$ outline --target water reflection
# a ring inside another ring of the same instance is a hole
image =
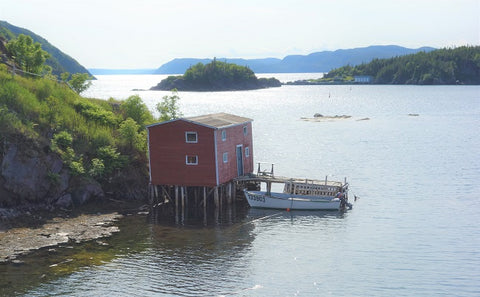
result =
[[[0,264],[0,296],[11,296],[20,294],[43,283],[54,282],[89,267],[103,266],[129,254],[135,254],[145,250],[149,245],[149,231],[145,226],[145,216],[129,216],[122,219],[118,222],[121,232],[115,234],[109,238],[104,238],[78,244],[72,242],[54,247],[44,248],[21,257],[21,261],[16,263],[4,263]]]
[[[174,292],[178,296],[201,296],[241,294],[247,291],[251,293],[252,287],[259,289],[257,281],[252,282],[251,276],[247,271],[251,269],[258,270],[255,258],[259,255],[257,237],[261,237],[260,242],[272,240],[280,234],[301,235],[307,227],[321,229],[338,225],[349,214],[335,211],[295,211],[256,209],[249,209],[238,205],[233,207],[206,213],[191,213],[177,221],[175,217],[152,211],[149,216],[128,216],[118,222],[121,231],[110,238],[79,244],[69,244],[51,249],[43,249],[23,258],[23,264],[6,264],[0,266],[0,295],[18,295],[22,294],[44,296],[54,293],[58,295],[103,295],[111,293],[122,295],[142,293],[167,294]]]
[[[309,211],[307,210],[294,210],[288,211],[284,210],[264,209],[252,208],[248,210],[248,217],[255,220],[260,219],[266,219],[275,217],[279,217],[283,219],[289,219],[293,222],[300,220],[307,217],[320,219],[325,218],[333,218],[342,219],[346,217],[346,212],[342,211],[320,210]]]

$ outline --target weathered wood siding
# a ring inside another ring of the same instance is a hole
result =
[[[253,152],[252,129],[252,125],[251,121],[246,123],[216,130],[217,136],[217,153],[218,163],[219,183],[222,184],[230,181],[238,175],[236,148],[240,144],[242,147],[243,170],[244,174],[253,172]],[[223,156],[225,152],[228,153],[228,159],[227,163],[224,163]],[[226,130],[226,140],[222,139],[222,130]],[[248,157],[245,155],[245,151],[248,146],[250,153]],[[244,126],[247,130],[247,135],[244,134]]]
[[[182,120],[178,120],[163,124],[149,127],[149,146],[151,183],[155,185],[203,186],[208,186],[212,187],[216,185],[215,152],[214,129]],[[197,132],[197,143],[187,143],[185,133],[188,132]],[[198,165],[186,165],[186,155],[198,156]]]

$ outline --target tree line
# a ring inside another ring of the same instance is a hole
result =
[[[368,63],[364,63],[356,66],[347,65],[330,71],[324,77],[325,82],[331,80],[343,81],[353,81],[354,76],[370,76],[372,79],[372,83],[381,84],[420,84],[424,85],[439,84],[480,84],[480,46],[462,46],[455,48],[446,48],[428,52],[421,52],[414,54],[385,59],[375,59]]]

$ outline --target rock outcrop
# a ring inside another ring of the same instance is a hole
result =
[[[96,181],[84,177],[72,176],[58,155],[48,149],[42,150],[34,144],[22,142],[17,143],[5,142],[0,157],[0,208],[5,208],[0,214],[0,220],[14,216],[20,212],[4,210],[11,208],[31,209],[40,206],[44,208],[58,207],[69,208],[82,205],[90,201],[104,197],[104,192],[101,185]]]
[[[34,203],[46,201],[50,202],[56,200],[60,194],[67,190],[69,177],[68,171],[63,168],[62,161],[59,156],[53,153],[46,154],[41,151],[34,150],[30,147],[22,147],[18,144],[10,143],[3,158],[0,169],[1,175],[5,181],[3,185],[4,190],[8,191],[15,195],[18,200]],[[0,203],[4,202],[0,197]]]

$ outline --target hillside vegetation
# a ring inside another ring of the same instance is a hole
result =
[[[247,90],[271,87],[278,87],[282,85],[276,78],[257,78],[252,70],[247,67],[237,65],[232,63],[220,62],[215,59],[207,65],[199,63],[187,69],[183,75],[179,76],[170,76],[160,82],[158,85],[151,88],[153,90],[170,90],[175,89],[187,91],[214,91],[237,90]]]
[[[9,41],[16,38],[22,34],[30,36],[34,41],[40,43],[43,50],[45,50],[49,55],[45,63],[46,65],[50,66],[52,70],[52,74],[59,75],[64,72],[75,73],[85,73],[91,76],[87,69],[81,65],[74,59],[61,51],[46,40],[42,37],[26,29],[14,26],[4,21],[0,21],[0,39],[5,39],[3,40]]]
[[[153,122],[154,118],[140,98],[135,94],[124,101],[91,99],[83,98],[67,86],[49,78],[32,78],[12,75],[5,65],[0,64],[0,171],[0,207],[43,202],[53,204],[63,199],[62,205],[81,204],[90,196],[102,196],[106,192],[120,198],[139,199],[144,198],[148,179],[146,136],[145,125]]]
[[[355,66],[344,66],[328,72],[321,81],[325,82],[330,81],[353,81],[353,77],[363,75],[372,77],[372,83],[381,84],[420,84],[424,85],[439,84],[480,84],[480,46],[463,46],[458,48],[446,49],[441,49],[429,52],[421,52],[414,54],[386,59],[375,59],[370,62]]]

